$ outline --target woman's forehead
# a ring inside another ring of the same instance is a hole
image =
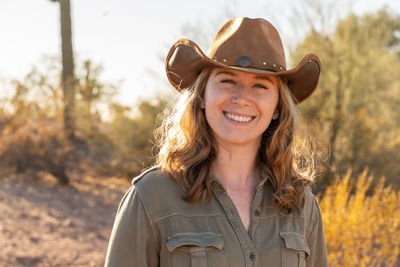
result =
[[[226,68],[214,68],[211,73],[211,76],[216,77],[220,75],[228,75],[233,77],[242,78],[249,78],[249,77],[254,79],[263,80],[275,83],[277,82],[279,78],[274,75],[263,74],[263,75],[248,72],[239,70],[235,70]]]

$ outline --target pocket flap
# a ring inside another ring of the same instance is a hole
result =
[[[171,236],[167,240],[167,247],[170,252],[179,247],[184,246],[193,246],[205,248],[208,247],[213,247],[219,249],[223,249],[224,245],[224,240],[222,237],[222,235],[210,232],[198,233],[184,232],[186,233],[177,233]]]
[[[305,238],[302,234],[291,232],[281,232],[280,235],[283,240],[284,240],[284,244],[286,248],[292,249],[300,251],[303,251],[307,253],[307,255],[310,255],[310,250]]]

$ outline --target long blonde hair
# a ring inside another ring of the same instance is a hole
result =
[[[211,199],[211,178],[210,171],[212,162],[216,159],[217,152],[216,143],[201,106],[207,81],[212,69],[204,69],[191,87],[183,91],[177,103],[169,108],[170,114],[156,131],[156,139],[159,150],[156,160],[156,164],[180,184],[187,193],[185,200],[191,202],[199,200],[205,201]],[[300,118],[292,96],[285,82],[279,77],[279,99],[277,107],[280,113],[278,120],[272,120],[262,137],[258,160],[260,167],[267,172],[274,189],[273,198],[276,207],[290,212],[295,205],[300,211],[303,204],[303,193],[305,187],[313,182],[315,174],[314,151],[307,140],[299,135]]]

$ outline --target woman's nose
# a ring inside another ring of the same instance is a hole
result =
[[[239,86],[241,87],[238,87],[233,97],[232,98],[232,103],[234,103],[240,105],[251,105],[251,97],[249,91],[243,86]]]

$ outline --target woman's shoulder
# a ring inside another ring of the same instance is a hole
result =
[[[171,195],[183,195],[184,192],[177,182],[168,175],[168,173],[162,170],[158,167],[153,167],[144,171],[138,176],[132,179],[132,184],[141,195],[154,196],[161,196],[166,194]]]
[[[320,215],[320,208],[317,197],[316,197],[312,191],[312,189],[308,184],[304,189],[304,200],[303,213],[306,220],[307,226],[311,228]]]
[[[312,191],[312,189],[310,185],[306,185],[308,186],[305,186],[304,191],[304,197],[305,201],[310,203],[311,205],[316,199],[316,197]]]
[[[179,186],[177,182],[173,179],[164,171],[157,167],[153,167],[145,171],[141,174],[133,179],[132,182],[134,188],[148,213],[153,220],[168,214],[173,211],[181,208],[187,205],[184,199],[186,192]]]

